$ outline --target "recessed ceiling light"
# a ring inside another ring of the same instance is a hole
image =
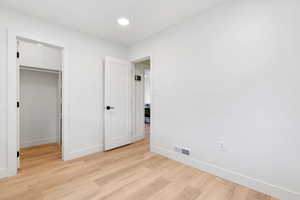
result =
[[[118,20],[118,24],[122,26],[126,26],[130,24],[129,20],[126,18],[119,18]]]

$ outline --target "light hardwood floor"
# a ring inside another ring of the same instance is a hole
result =
[[[54,144],[25,149],[22,153],[22,168],[17,176],[0,180],[0,199],[22,200],[49,199],[87,200],[91,199],[108,200],[276,200],[266,195],[265,195],[198,170],[168,159],[159,155],[149,152],[148,139],[140,142],[107,152],[98,153],[74,160],[64,162],[60,160],[60,150],[59,146]]]

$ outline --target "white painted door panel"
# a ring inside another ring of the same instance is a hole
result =
[[[131,124],[131,113],[130,115],[131,107],[131,64],[130,62],[117,59],[113,58],[106,58],[105,61],[105,126],[105,150],[109,150],[118,147],[128,144],[132,142]],[[111,109],[108,108],[110,105]]]

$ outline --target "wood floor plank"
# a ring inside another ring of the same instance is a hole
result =
[[[137,191],[133,193],[128,197],[125,199],[132,200],[145,200],[154,195],[165,187],[171,182],[163,178],[157,178],[157,179],[150,183],[151,184],[145,185],[145,186],[141,188]]]
[[[233,194],[231,200],[247,200],[248,195],[249,191],[249,189],[245,187],[241,186],[236,186],[233,192]]]
[[[190,187],[192,186],[189,186],[185,187],[183,191],[179,193],[179,194],[176,198],[175,200],[193,200],[197,199],[197,197],[201,194],[201,190],[200,192],[197,188]]]

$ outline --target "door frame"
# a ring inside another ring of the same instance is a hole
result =
[[[7,162],[8,176],[12,176],[17,174],[18,162],[17,154],[18,150],[18,109],[16,105],[18,98],[18,79],[17,75],[18,69],[16,56],[17,48],[17,42],[19,39],[35,41],[44,44],[57,47],[61,49],[62,55],[62,64],[61,68],[62,82],[62,124],[62,160],[67,160],[68,158],[69,147],[68,143],[69,133],[69,108],[68,101],[69,97],[68,76],[68,50],[65,45],[58,42],[53,41],[50,39],[41,38],[23,33],[19,33],[13,30],[7,30],[7,134]]]
[[[144,56],[135,59],[131,59],[131,62],[134,66],[139,63],[148,60],[150,60],[150,89],[151,107],[151,111],[152,111],[152,96],[153,96],[152,91],[152,56]],[[134,106],[132,106],[132,127],[134,127],[133,130],[134,140],[136,141],[138,140],[136,130],[135,130],[137,118],[136,120],[135,100],[135,90],[133,90],[132,96],[133,102],[132,102]],[[151,123],[150,128],[150,143],[151,145],[151,141],[152,123],[152,112],[151,113],[150,118]],[[132,88],[136,88],[135,87],[136,82],[135,82],[134,78],[132,78],[133,82],[132,83]],[[135,73],[135,71],[134,69],[132,76],[134,77]],[[145,90],[144,91],[145,93]],[[144,122],[144,119],[143,120]]]

